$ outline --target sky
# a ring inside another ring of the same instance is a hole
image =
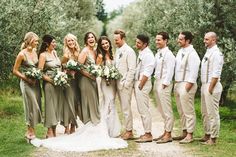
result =
[[[128,5],[129,3],[134,1],[136,0],[103,0],[103,1],[105,5],[105,9],[107,12],[111,12],[111,11],[119,8],[119,7]]]

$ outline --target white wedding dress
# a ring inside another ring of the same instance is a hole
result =
[[[103,99],[103,105],[104,117],[107,127],[109,136],[112,137],[116,137],[120,135],[121,125],[119,120],[118,115],[115,104],[115,96],[116,92],[115,85],[115,81],[110,81],[110,83],[108,86],[107,83],[104,78],[103,80],[102,78],[101,83],[101,88]]]
[[[114,104],[108,103],[104,100],[100,107],[101,115],[101,120],[99,124],[95,125],[90,122],[84,125],[83,125],[81,121],[79,123],[79,127],[74,134],[67,135],[63,135],[64,129],[61,125],[57,127],[57,133],[61,134],[59,136],[47,139],[37,139],[31,140],[31,144],[37,147],[45,147],[51,149],[55,151],[70,151],[83,152],[100,150],[117,149],[124,148],[128,147],[128,143],[120,138],[112,138],[119,135],[120,129],[120,124],[116,110]],[[106,88],[104,82],[101,85],[103,90],[99,89],[100,92],[108,92],[113,88]],[[107,100],[109,100],[114,93],[110,93]],[[104,96],[103,99],[107,99]],[[111,101],[114,103],[114,100]]]

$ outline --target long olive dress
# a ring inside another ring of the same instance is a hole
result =
[[[44,89],[45,101],[45,127],[50,128],[57,125],[58,123],[62,118],[62,104],[64,100],[63,97],[64,97],[63,94],[62,87],[58,86],[56,86],[46,81],[44,81],[44,86],[43,84]],[[52,52],[54,56],[55,57],[50,56],[49,52],[45,52],[46,60],[44,67],[44,70],[43,70],[46,75],[52,78],[54,78],[53,77],[54,70],[61,70],[61,63],[59,58],[57,57],[55,52]]]
[[[62,122],[61,124],[65,126],[69,126],[70,123],[76,126],[77,126],[77,120],[76,122],[77,116],[77,111],[79,107],[80,109],[79,96],[79,92],[77,84],[78,78],[76,73],[76,75],[73,80],[72,78],[69,83],[69,87],[68,87],[64,89],[64,93],[65,99],[64,98],[65,103],[63,105],[63,117]],[[70,54],[69,59],[77,60],[77,57],[71,55]],[[81,116],[80,114],[79,117]]]
[[[33,127],[34,127],[39,123],[42,121],[41,110],[41,98],[40,87],[39,80],[38,82],[37,80],[35,85],[31,85],[25,81],[21,79],[20,84],[20,88],[22,93],[24,106],[25,116],[25,120],[27,125]],[[24,53],[26,60],[22,62],[21,68],[24,72],[24,69],[32,67],[36,67],[36,66],[38,62],[38,58],[35,58],[35,60],[31,60],[27,55],[28,54]]]
[[[93,80],[83,75],[80,76],[78,83],[79,83],[79,87],[81,94],[81,98],[82,114],[81,119],[83,123],[86,123],[90,121],[94,124],[96,124],[100,122],[99,101],[98,90],[96,80]],[[84,64],[86,66],[92,64],[96,63],[95,62],[92,56],[91,57],[89,53]]]

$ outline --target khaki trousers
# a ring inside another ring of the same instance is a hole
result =
[[[187,130],[188,133],[193,133],[196,123],[196,117],[194,105],[194,99],[197,88],[197,84],[196,83],[194,84],[189,92],[187,92],[185,88],[186,82],[178,82],[180,83],[176,83],[174,88],[174,92],[176,100],[177,109],[180,116],[182,126],[182,130]]]
[[[157,100],[157,107],[162,116],[162,117],[164,120],[164,127],[165,131],[170,132],[173,130],[174,120],[173,112],[172,108],[171,99],[171,94],[173,86],[173,84],[171,84],[164,89],[163,90],[162,83],[161,79],[157,79],[154,84],[154,88],[156,100]]]
[[[152,88],[151,80],[148,80],[143,87],[143,88],[141,91],[138,87],[138,86],[140,83],[140,81],[135,81],[135,92],[134,90],[135,97],[137,104],[137,108],[142,120],[142,122],[144,129],[145,133],[147,133],[151,132],[152,128],[152,118],[150,110],[149,101],[149,94]]]
[[[131,108],[131,99],[132,95],[133,87],[126,88],[124,87],[121,89],[117,89],[118,97],[121,105],[122,113],[123,111],[124,121],[124,126],[127,131],[131,131],[133,128],[133,118]]]
[[[202,84],[201,91],[201,108],[203,123],[205,134],[207,134],[211,135],[211,138],[215,138],[219,136],[220,124],[219,106],[219,102],[221,97],[222,90],[222,86],[220,82],[218,82],[215,86],[212,94],[209,93],[209,87],[210,83],[204,84]]]

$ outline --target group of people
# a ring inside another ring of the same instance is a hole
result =
[[[159,137],[155,139],[158,143],[163,143],[170,142],[173,140],[180,140],[179,143],[184,144],[193,142],[193,134],[196,123],[196,118],[194,106],[194,99],[197,88],[196,80],[197,80],[200,63],[199,57],[196,51],[191,44],[193,39],[193,36],[191,32],[186,31],[180,33],[178,37],[178,43],[181,48],[179,50],[175,58],[172,53],[168,48],[167,44],[169,38],[166,32],[157,33],[156,40],[157,47],[159,48],[155,57],[156,61],[155,75],[156,79],[154,87],[156,94],[158,108],[164,120],[164,133]],[[216,140],[219,135],[220,124],[219,109],[219,103],[222,91],[222,86],[220,82],[220,78],[223,65],[223,55],[217,46],[217,36],[215,32],[207,32],[204,37],[204,43],[207,50],[201,62],[201,70],[200,74],[201,78],[201,110],[205,135],[200,140],[203,144],[212,145],[216,143]],[[171,103],[171,93],[173,85],[172,81],[173,73],[175,76],[174,93],[178,112],[180,117],[182,130],[182,135],[172,138],[171,133],[173,129],[174,119]]]
[[[124,84],[122,79],[117,82],[118,93],[125,118],[125,122],[124,124],[126,131],[120,136],[125,140],[133,138],[132,115],[130,104],[132,90],[134,90],[138,110],[141,117],[145,134],[140,136],[135,142],[147,142],[156,141],[156,143],[165,143],[170,142],[173,140],[179,140],[179,144],[185,144],[193,142],[193,134],[196,123],[196,118],[194,106],[194,99],[197,88],[197,81],[199,68],[201,63],[201,109],[205,134],[200,140],[203,144],[212,145],[216,143],[216,140],[219,135],[220,124],[219,109],[219,103],[222,91],[222,86],[220,82],[220,78],[223,65],[223,55],[217,45],[217,36],[215,32],[209,32],[204,35],[204,43],[207,50],[202,60],[202,62],[192,44],[193,37],[192,33],[188,31],[184,31],[179,34],[177,42],[181,48],[179,50],[176,56],[176,58],[168,47],[169,36],[167,32],[161,32],[157,33],[155,42],[158,49],[155,58],[149,47],[149,37],[142,34],[137,35],[136,40],[136,48],[139,50],[137,60],[133,51],[125,42],[125,34],[122,30],[117,30],[114,37],[115,43],[118,47],[116,51],[116,67],[126,76]],[[154,71],[154,78],[155,76],[154,89],[158,108],[164,120],[164,133],[157,138],[153,138],[151,133],[152,121],[151,114],[149,108],[149,93],[152,88],[151,77]],[[180,116],[182,131],[183,131],[182,135],[176,137],[172,137],[171,133],[173,129],[174,119],[171,101],[171,94],[173,86],[173,75],[174,77],[174,93],[178,112]],[[124,44],[117,44],[117,40],[118,42],[121,36]]]
[[[149,36],[142,34],[137,35],[136,40],[136,47],[139,51],[137,56],[133,49],[127,44],[125,39],[126,35],[123,30],[117,29],[114,33],[114,43],[117,48],[114,57],[110,40],[107,36],[102,36],[97,40],[95,34],[91,32],[86,33],[84,37],[84,42],[85,46],[81,51],[76,37],[72,34],[67,34],[64,39],[63,56],[59,58],[55,49],[56,45],[55,38],[51,35],[45,35],[42,39],[42,43],[38,54],[36,49],[39,43],[39,38],[35,33],[31,32],[26,34],[22,45],[21,50],[17,56],[13,70],[14,74],[21,79],[20,84],[23,98],[25,113],[25,118],[28,128],[25,135],[27,139],[35,139],[35,133],[34,129],[37,124],[42,122],[42,114],[40,81],[27,77],[24,73],[24,69],[31,67],[36,67],[42,70],[43,76],[44,105],[44,126],[48,128],[45,138],[56,137],[56,127],[59,123],[65,127],[65,134],[72,134],[78,126],[77,121],[77,116],[85,124],[90,123],[95,127],[104,121],[105,125],[105,130],[111,139],[119,137],[124,140],[133,139],[133,121],[131,105],[132,95],[133,91],[137,104],[138,111],[140,115],[145,133],[138,138],[135,142],[148,142],[155,141],[158,143],[165,143],[180,139],[180,143],[189,143],[193,141],[193,136],[196,120],[194,105],[194,98],[197,88],[197,80],[200,61],[199,56],[191,44],[193,37],[190,31],[181,32],[178,37],[178,43],[181,48],[178,52],[176,58],[172,53],[167,46],[169,38],[168,33],[164,32],[157,33],[156,38],[156,45],[158,49],[155,57],[149,46]],[[201,93],[201,102],[202,112],[205,134],[201,141],[207,144],[215,144],[217,138],[219,134],[220,123],[219,114],[219,102],[222,90],[220,79],[223,63],[223,56],[216,44],[217,44],[217,35],[213,32],[209,32],[205,34],[204,41],[207,51],[201,63],[201,80],[202,84]],[[77,71],[62,68],[70,59],[86,66],[93,64],[104,65],[114,65],[122,76],[119,80],[111,80],[109,86],[104,78],[101,79],[101,93],[103,96],[103,101],[100,105],[97,80],[96,77],[84,69]],[[164,120],[164,132],[159,138],[152,138],[152,120],[149,103],[149,94],[152,88],[151,76],[154,72],[155,78],[154,89],[157,100],[158,108]],[[171,100],[171,94],[173,86],[172,79],[175,73],[174,93],[183,131],[182,136],[172,137],[171,133],[173,129],[174,121]],[[53,73],[55,69],[65,72],[74,76],[69,82],[69,85],[66,89],[55,85],[53,81]],[[124,118],[124,132],[120,134],[121,126],[115,104],[116,94],[118,96]],[[121,142],[122,148],[125,144]]]

